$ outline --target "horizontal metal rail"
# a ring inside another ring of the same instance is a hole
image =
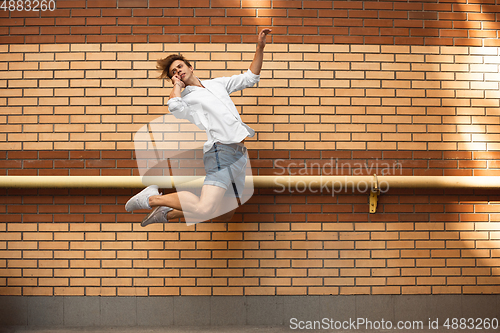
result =
[[[246,177],[249,183],[253,182],[254,188],[274,188],[285,189],[290,188],[323,189],[356,188],[376,185],[375,189],[381,190],[411,188],[467,188],[500,189],[500,176],[377,176],[298,176],[276,175],[274,176],[260,176]],[[0,188],[141,188],[148,185],[155,184],[162,188],[174,188],[178,185],[198,187],[203,184],[204,176],[166,176],[162,177],[156,176],[149,177],[133,176],[0,176]]]

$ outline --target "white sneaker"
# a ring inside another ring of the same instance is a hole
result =
[[[168,222],[167,213],[173,209],[169,207],[165,206],[158,206],[141,222],[141,226],[144,227],[150,224],[157,223],[166,223]]]
[[[140,209],[151,209],[151,206],[149,204],[149,197],[156,195],[160,195],[157,185],[150,185],[127,201],[125,205],[125,209],[129,212]]]

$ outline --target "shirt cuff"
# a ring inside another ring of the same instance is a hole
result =
[[[259,75],[255,74],[249,69],[247,71],[247,75],[249,76],[250,80],[254,82],[258,82],[260,79],[260,73]]]
[[[181,108],[182,110],[182,98],[180,97],[173,97],[175,98],[171,98],[167,101],[167,105],[168,107],[170,112],[175,112],[180,110]]]

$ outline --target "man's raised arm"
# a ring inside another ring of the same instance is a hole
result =
[[[264,48],[266,44],[266,36],[273,30],[266,28],[261,30],[258,36],[258,40],[257,47],[254,57],[249,69],[254,74],[259,75],[260,73],[263,61],[263,54]]]

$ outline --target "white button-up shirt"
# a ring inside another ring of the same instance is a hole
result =
[[[229,95],[233,92],[252,86],[260,80],[260,75],[253,74],[249,69],[246,73],[230,76],[201,81],[204,88],[196,86],[187,86],[182,92],[180,97],[175,97],[168,100],[167,104],[170,112],[177,118],[187,119],[201,129],[206,131],[208,140],[204,145],[204,152],[206,152],[212,147],[215,142],[220,142],[226,144],[237,143],[243,140],[247,137],[253,137],[256,132],[243,122],[234,104]]]

